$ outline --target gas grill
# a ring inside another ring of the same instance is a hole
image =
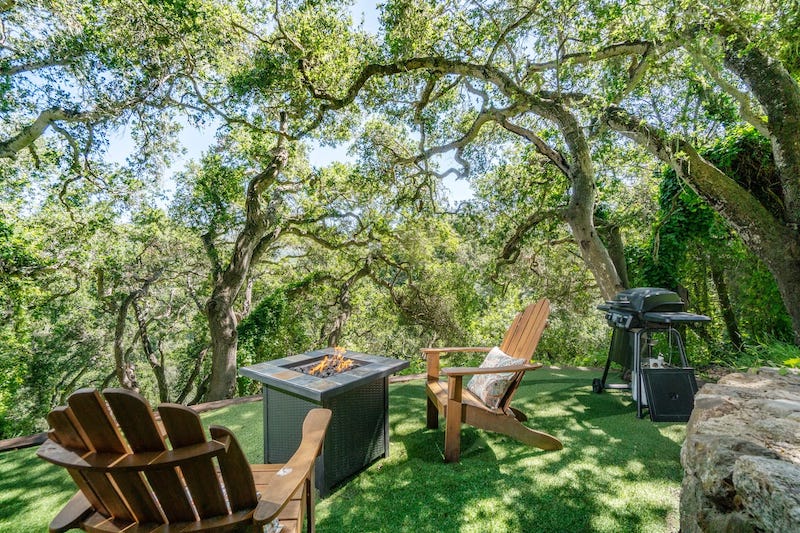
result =
[[[689,365],[679,327],[684,324],[711,321],[707,316],[686,312],[684,303],[676,293],[665,289],[644,287],[626,290],[617,294],[614,299],[598,306],[599,310],[604,311],[608,325],[613,328],[611,343],[602,378],[593,380],[593,391],[600,394],[605,389],[630,389],[637,404],[637,417],[642,418],[643,408],[647,408],[651,419],[655,421],[686,421],[690,415],[697,386],[693,370]],[[631,384],[610,384],[606,382],[612,361],[631,371]],[[673,355],[677,355],[677,361],[673,361]]]

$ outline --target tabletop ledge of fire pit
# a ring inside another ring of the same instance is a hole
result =
[[[345,356],[354,360],[356,366],[345,371],[326,377],[320,377],[301,372],[293,369],[334,354],[333,347],[289,356],[284,358],[260,363],[239,369],[240,374],[264,383],[268,386],[295,393],[319,402],[326,398],[341,394],[375,379],[384,378],[409,366],[408,361],[349,351],[344,352]]]

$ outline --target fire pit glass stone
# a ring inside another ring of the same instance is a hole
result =
[[[353,367],[344,372],[320,377],[299,372],[296,368],[314,364],[335,353],[333,348],[326,348],[240,368],[238,373],[263,383],[264,433],[264,461],[268,463],[283,463],[289,459],[300,444],[302,420],[310,409],[321,406],[333,411],[322,454],[315,466],[317,487],[324,498],[332,487],[364,469],[376,459],[388,456],[389,439],[388,416],[388,376],[409,366],[407,361],[348,351],[343,355],[353,360]]]

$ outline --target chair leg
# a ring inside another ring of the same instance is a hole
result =
[[[315,533],[315,510],[314,477],[315,475],[313,467],[310,473],[310,477],[305,481],[304,494],[305,503],[306,527],[307,533]],[[302,523],[298,525],[298,530],[302,527]]]
[[[523,422],[527,421],[528,419],[527,415],[521,411],[513,407],[509,407],[508,409],[512,412],[514,416],[518,421]]]
[[[429,429],[437,429],[439,426],[439,421],[438,419],[439,415],[437,407],[435,403],[429,398],[427,398],[427,423],[426,427]]]
[[[444,450],[445,462],[458,462],[460,458],[460,434],[461,430],[460,409],[460,404],[455,404],[455,406],[449,406],[448,413],[445,422],[445,448]]]
[[[543,450],[559,450],[563,448],[563,444],[556,438],[546,433],[535,430],[521,423],[515,418],[508,416],[488,416],[482,417],[479,424],[473,424],[482,429],[495,432],[509,436],[525,444],[539,448]]]
[[[445,462],[458,462],[460,455],[460,436],[462,417],[462,375],[448,376],[448,400],[445,418]]]

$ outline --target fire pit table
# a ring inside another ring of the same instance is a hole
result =
[[[327,496],[332,487],[363,470],[376,459],[388,456],[389,442],[388,409],[388,376],[409,366],[408,361],[355,352],[325,348],[240,368],[239,374],[263,383],[264,459],[265,463],[282,463],[287,461],[300,444],[302,422],[307,412],[315,407],[325,407],[333,411],[322,453],[315,466],[316,484],[322,497]],[[347,368],[337,369],[332,359],[339,355],[352,362]],[[326,377],[308,374],[314,367],[318,367]]]

